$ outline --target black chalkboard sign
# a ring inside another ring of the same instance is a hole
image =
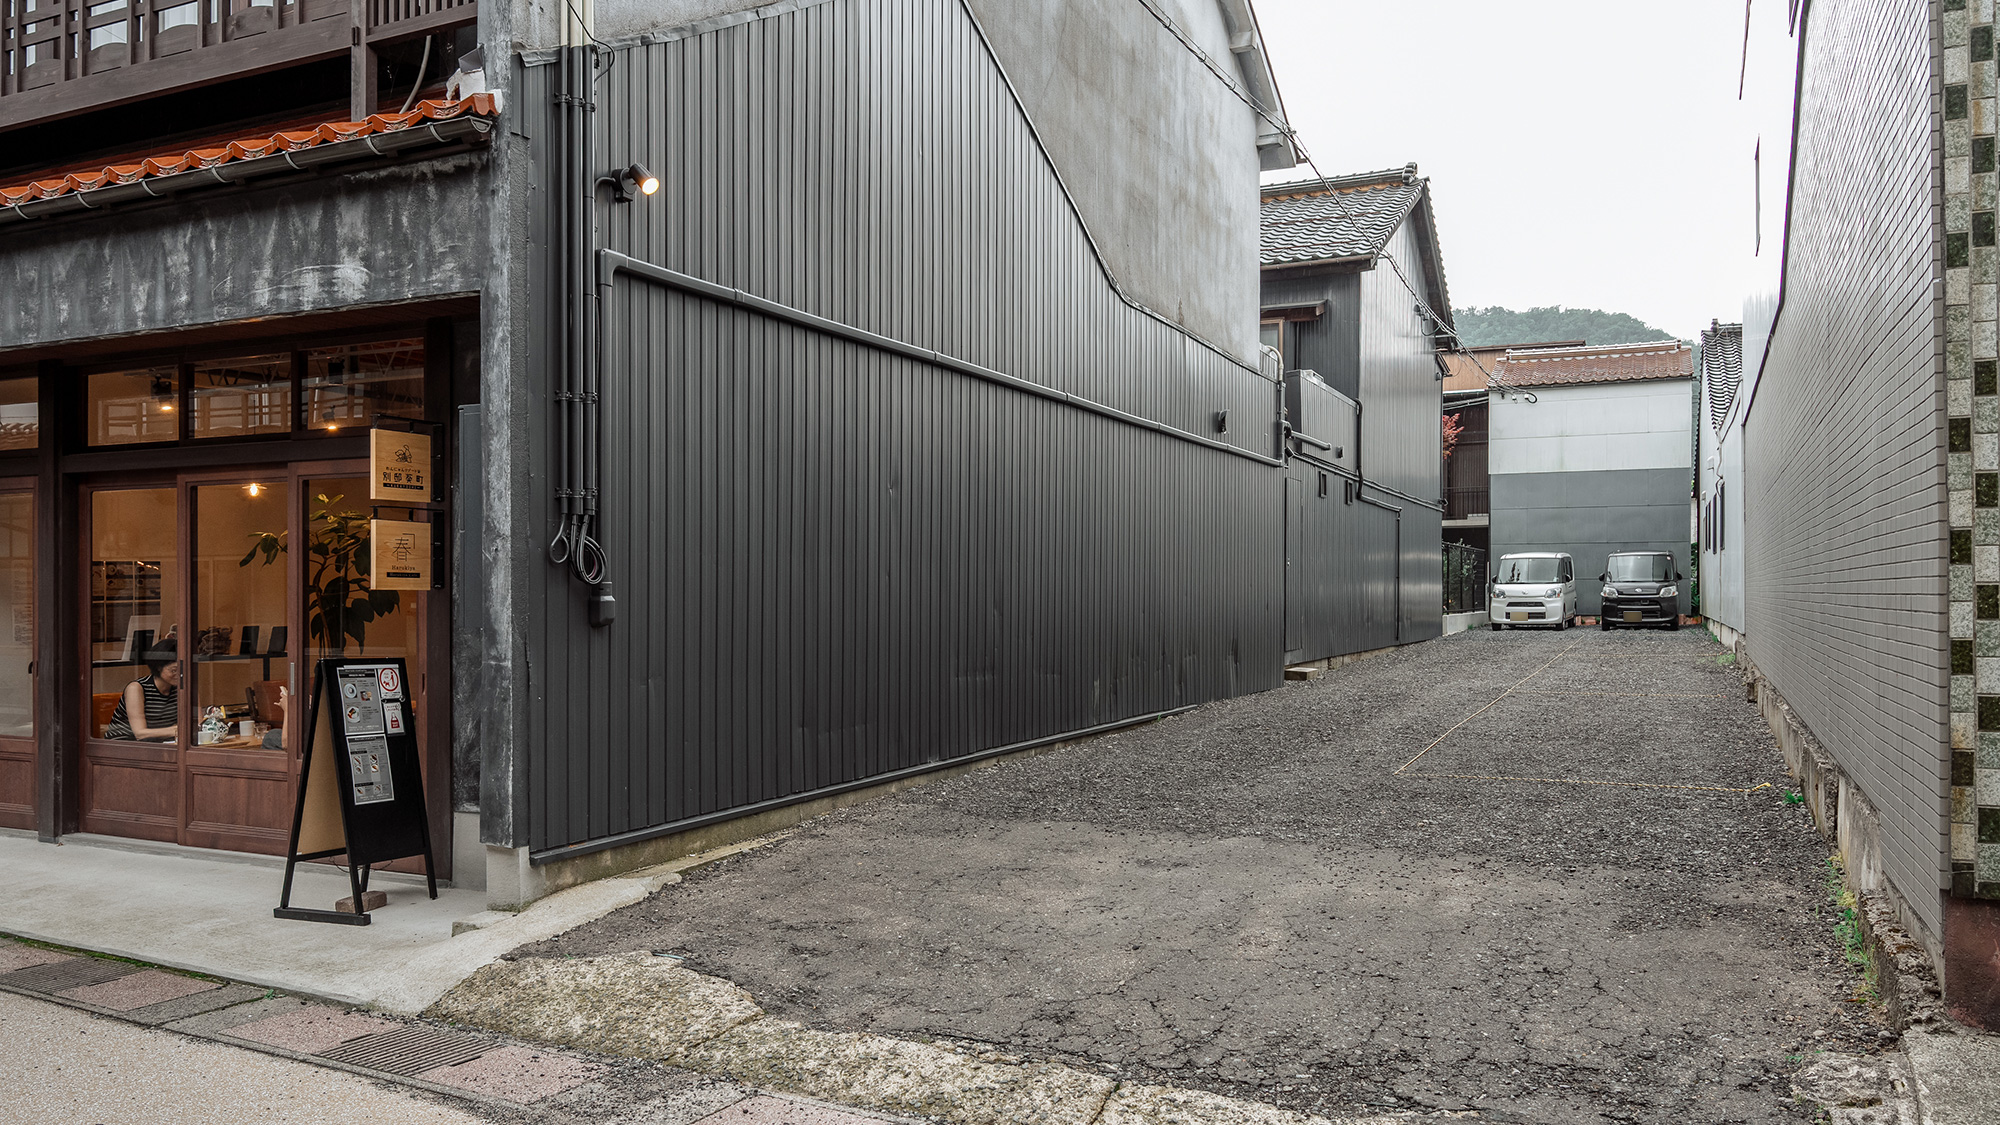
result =
[[[371,919],[363,907],[371,865],[413,856],[423,857],[431,899],[437,894],[407,671],[402,659],[326,659],[319,660],[314,676],[299,791],[280,906],[273,913],[280,918],[364,925]],[[355,912],[294,908],[289,903],[296,864],[344,854],[347,858]]]

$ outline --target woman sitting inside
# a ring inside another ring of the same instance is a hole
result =
[[[182,671],[178,660],[175,638],[160,639],[144,656],[150,674],[127,684],[103,736],[112,740],[172,741],[177,735],[178,695]]]

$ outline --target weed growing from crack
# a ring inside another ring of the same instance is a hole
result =
[[[1720,654],[1716,658],[1716,662],[1720,665],[1727,666],[1734,665],[1738,659],[1734,652]]]
[[[1843,960],[1861,970],[1864,984],[1856,991],[1855,997],[1873,1003],[1880,999],[1876,967],[1866,948],[1866,941],[1858,910],[1858,900],[1846,883],[1844,868],[1837,856],[1827,859],[1824,887],[1833,904],[1835,912],[1834,933],[1840,944]]]
[[[1805,798],[1803,793],[1798,790],[1789,790],[1784,793],[1784,800],[1787,805],[1799,805],[1804,803]]]

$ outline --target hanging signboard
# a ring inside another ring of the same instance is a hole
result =
[[[428,590],[432,588],[434,564],[431,537],[431,524],[406,521],[375,519],[370,521],[371,588],[385,590]]]
[[[432,439],[428,434],[378,429],[370,430],[370,497],[372,501],[395,504],[427,504],[433,500],[432,479]]]
[[[416,855],[423,857],[431,898],[436,898],[436,885],[406,668],[402,660],[326,658],[317,662],[305,735],[306,747],[280,905],[273,913],[279,918],[364,925],[371,920],[364,907],[370,866]],[[289,903],[297,863],[345,854],[356,912],[294,908]]]

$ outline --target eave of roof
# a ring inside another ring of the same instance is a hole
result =
[[[446,143],[488,132],[498,114],[497,97],[489,92],[453,101],[425,101],[407,113],[377,114],[360,121],[323,123],[311,129],[287,131],[109,165],[100,169],[0,188],[0,223],[25,221],[73,210],[94,209],[127,200],[157,198],[195,187],[235,183],[287,171],[301,171],[353,160],[386,157],[418,147]]]

